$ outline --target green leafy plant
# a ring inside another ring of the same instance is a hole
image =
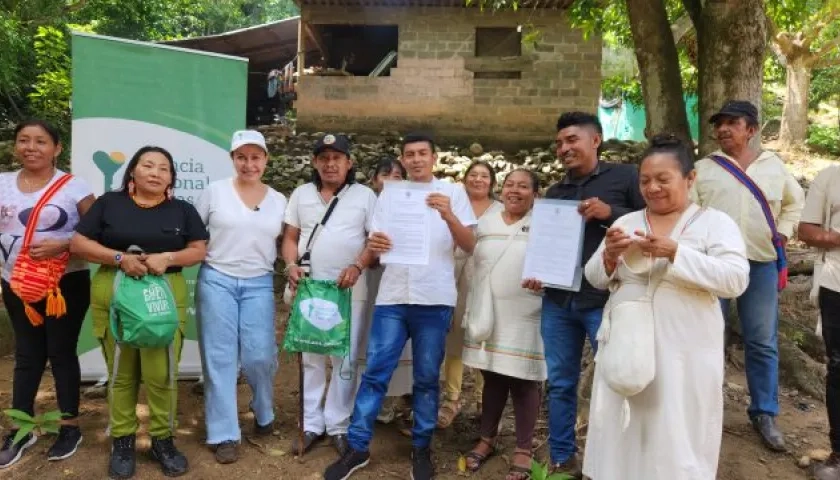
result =
[[[30,433],[37,429],[37,433],[58,433],[60,426],[60,421],[62,417],[67,416],[67,414],[62,414],[59,410],[49,412],[33,417],[26,413],[15,409],[8,409],[3,412],[18,429],[17,433],[13,440],[13,444],[18,444]]]
[[[818,150],[824,151],[836,155],[840,155],[840,130],[836,127],[831,127],[820,125],[810,125],[808,132],[808,145]]]
[[[553,474],[549,475],[549,468],[547,463],[545,464],[540,463],[535,460],[532,460],[531,475],[531,480],[574,480],[573,476],[566,474]]]

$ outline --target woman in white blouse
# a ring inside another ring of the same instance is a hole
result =
[[[745,244],[737,224],[725,213],[712,209],[701,209],[690,201],[689,190],[697,175],[688,147],[673,137],[654,137],[640,164],[640,190],[648,208],[622,216],[609,229],[601,246],[586,264],[585,275],[593,286],[611,291],[600,332],[590,410],[583,473],[594,480],[633,479],[658,480],[715,480],[723,425],[724,321],[718,298],[733,298],[741,295],[748,285],[749,271]],[[642,391],[625,399],[626,390],[608,379],[617,376],[601,356],[630,360],[653,357],[656,374]],[[620,336],[626,320],[641,330],[645,321],[653,322],[652,349],[634,357],[635,352],[609,350]],[[627,318],[613,312],[625,311],[646,295],[652,295],[652,316]]]
[[[252,391],[251,409],[254,414],[254,430],[257,435],[267,435],[273,431],[273,391],[277,360],[273,274],[277,251],[277,240],[281,233],[283,217],[287,201],[284,196],[261,181],[268,159],[264,137],[258,131],[239,131],[234,134],[230,153],[236,173],[235,177],[212,183],[199,199],[196,206],[210,234],[206,259],[199,272],[196,295],[197,314],[205,389],[205,414],[208,444],[215,450],[216,461],[223,464],[232,463],[238,459],[237,446],[241,438],[237,402],[237,381],[239,362]]]
[[[517,279],[521,278],[525,257],[531,209],[539,189],[539,178],[532,172],[520,168],[508,174],[504,181],[502,190],[503,210],[484,215],[479,221],[476,234],[477,242],[473,255],[475,275],[469,302],[486,299],[492,301],[492,318],[482,318],[477,321],[493,324],[490,336],[482,342],[472,338],[468,327],[463,350],[464,365],[480,370],[485,380],[481,394],[483,406],[481,414],[479,443],[466,457],[468,470],[476,472],[495,450],[500,421],[509,396],[512,397],[516,427],[516,447],[506,480],[524,480],[530,478],[533,437],[541,401],[540,387],[547,374],[540,327],[541,296],[523,287]],[[479,313],[467,312],[468,321]]]

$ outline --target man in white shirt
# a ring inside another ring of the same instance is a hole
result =
[[[308,260],[311,278],[317,280],[335,280],[341,288],[352,288],[351,335],[350,356],[345,358],[303,353],[302,358],[304,374],[303,402],[304,406],[304,444],[300,446],[297,438],[291,448],[298,454],[306,453],[326,432],[340,455],[347,451],[347,433],[357,382],[355,376],[361,332],[367,297],[364,271],[369,263],[364,253],[368,230],[367,226],[371,223],[376,197],[371,189],[355,182],[355,174],[350,153],[351,145],[346,136],[327,134],[315,143],[313,181],[296,188],[289,199],[285,217],[286,226],[282,244],[282,252],[292,293],[301,277],[307,274],[301,264],[316,225],[322,223],[312,241]],[[323,222],[330,203],[337,196],[337,202],[330,216]],[[326,361],[332,361],[332,374],[328,382],[326,374]]]
[[[810,246],[818,249],[820,253],[815,266],[813,279],[812,300],[816,300],[820,308],[821,324],[826,351],[827,363],[826,388],[826,405],[829,427],[829,437],[832,453],[825,463],[814,468],[813,477],[817,480],[840,480],[840,213],[840,166],[830,166],[819,173],[810,184],[805,205],[798,230],[798,238]]]
[[[431,460],[430,446],[437,419],[440,369],[444,357],[446,336],[449,329],[456,300],[454,269],[454,249],[456,245],[470,254],[475,246],[475,237],[472,227],[477,223],[463,186],[434,179],[433,168],[437,160],[433,139],[422,135],[407,135],[403,140],[401,160],[411,181],[430,184],[432,192],[426,198],[426,204],[432,209],[429,228],[430,252],[428,265],[414,265],[386,264],[374,312],[368,343],[367,365],[356,399],[351,425],[348,431],[349,450],[337,461],[328,467],[324,475],[326,480],[345,480],[369,462],[369,447],[376,418],[388,387],[388,383],[408,338],[412,341],[414,383],[413,387],[412,480],[428,480],[434,477],[434,466]],[[391,239],[380,230],[385,223],[390,194],[387,187],[378,199],[372,225],[368,250],[378,256],[391,249]]]
[[[691,193],[694,201],[703,207],[711,207],[726,213],[738,224],[747,246],[747,254],[750,261],[750,281],[748,290],[736,300],[744,343],[746,374],[751,400],[748,412],[754,427],[768,448],[775,451],[785,451],[784,437],[776,425],[775,418],[779,413],[778,392],[778,293],[780,285],[779,256],[776,250],[771,222],[779,236],[778,242],[783,249],[799,221],[804,203],[804,193],[795,178],[789,173],[780,157],[773,152],[753,149],[750,145],[751,138],[758,133],[758,109],[748,101],[730,101],[709,120],[714,124],[716,137],[721,149],[696,162],[697,178]],[[749,188],[724,166],[752,181],[757,185],[766,201],[759,201]],[[730,299],[722,299],[722,306],[725,316],[729,310]],[[763,204],[768,208],[766,216]]]

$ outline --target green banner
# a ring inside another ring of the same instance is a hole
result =
[[[160,146],[172,152],[177,172],[175,196],[194,203],[210,182],[231,176],[233,172],[228,150],[232,133],[245,127],[247,80],[247,59],[233,57],[142,42],[131,41],[74,32],[72,39],[72,111],[73,115],[71,168],[74,174],[86,180],[97,195],[119,187],[125,166],[136,150],[146,145]],[[97,339],[93,338],[89,315],[85,322],[78,347],[83,376],[86,380],[99,378],[107,374]],[[196,268],[184,271],[191,289],[187,337],[184,346],[180,367],[181,375],[192,376],[201,372],[192,302]]]

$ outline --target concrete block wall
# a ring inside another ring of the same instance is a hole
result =
[[[582,32],[572,29],[561,11],[523,9],[516,12],[482,12],[476,8],[409,7],[396,8],[318,7],[303,5],[302,13],[303,20],[315,24],[393,25],[399,26],[398,60],[389,77],[336,77],[304,76],[299,81],[297,106],[298,126],[304,130],[335,130],[365,132],[423,130],[431,131],[440,138],[462,141],[480,141],[503,144],[544,144],[552,139],[557,116],[563,111],[575,109],[596,112],[600,89],[601,39],[597,37],[583,38]],[[465,68],[465,59],[474,56],[476,27],[512,27],[522,25],[539,30],[539,40],[533,47],[523,46],[523,56],[534,60],[522,69],[520,79],[496,79],[474,78],[474,73]]]

